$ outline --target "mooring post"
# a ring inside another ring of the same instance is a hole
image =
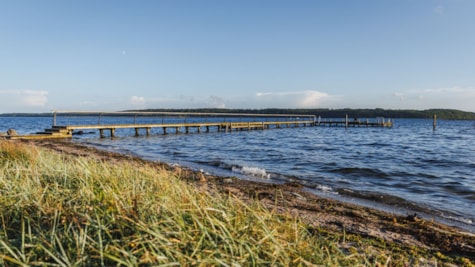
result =
[[[435,113],[433,116],[433,131],[437,130],[436,129],[437,121],[437,117]]]
[[[53,114],[53,126],[56,126],[56,111],[54,111]]]
[[[348,128],[348,114],[346,114],[345,123],[345,128]]]

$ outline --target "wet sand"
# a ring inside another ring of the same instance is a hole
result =
[[[321,233],[326,231],[353,234],[376,239],[410,248],[417,247],[443,253],[447,255],[465,257],[475,263],[475,235],[458,228],[449,226],[433,221],[423,219],[414,214],[402,216],[358,205],[319,196],[306,191],[301,185],[295,183],[275,184],[243,180],[233,177],[221,177],[204,174],[200,172],[181,167],[170,166],[164,163],[148,161],[134,156],[106,151],[65,140],[30,140],[25,142],[66,154],[83,157],[92,157],[98,160],[110,162],[114,164],[126,161],[141,165],[145,164],[157,168],[164,168],[195,185],[201,190],[233,195],[244,201],[259,200],[265,207],[278,213],[296,216],[306,223],[310,232]]]

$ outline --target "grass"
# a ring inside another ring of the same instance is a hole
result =
[[[258,203],[245,203],[232,196],[208,193],[187,182],[175,172],[129,163],[111,163],[80,157],[66,156],[29,145],[0,141],[0,265],[7,266],[402,266],[406,264],[425,266],[426,262],[418,261],[423,252],[407,252],[385,243],[341,233],[330,233],[323,231],[310,231],[307,226],[294,217],[276,214],[264,208]]]

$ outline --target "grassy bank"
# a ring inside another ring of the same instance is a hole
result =
[[[463,258],[457,259],[415,248],[407,249],[380,241],[357,236],[312,229],[295,217],[267,210],[257,202],[244,202],[230,194],[224,195],[205,190],[181,177],[181,172],[125,161],[106,161],[57,153],[30,145],[0,141],[0,265],[7,266],[179,266],[197,265],[236,266],[261,265],[265,266],[312,266],[312,264],[328,266],[433,266],[447,262],[470,266],[471,262]]]

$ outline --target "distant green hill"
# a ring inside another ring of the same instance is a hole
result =
[[[438,119],[469,120],[475,120],[475,113],[449,109],[410,110],[400,110],[382,109],[376,108],[378,109],[157,109],[139,110],[142,111],[151,111],[162,112],[166,111],[171,112],[200,112],[223,113],[245,113],[268,114],[296,114],[321,116],[323,118],[344,118],[347,113],[350,118],[373,118],[377,117],[394,118],[432,118],[435,113]]]
[[[409,110],[402,110],[382,109],[378,108],[374,109],[279,109],[275,108],[269,109],[218,109],[202,108],[200,109],[158,109],[136,110],[127,110],[129,111],[152,112],[192,112],[215,113],[245,113],[268,114],[296,114],[321,116],[323,118],[344,118],[347,113],[350,118],[373,118],[377,117],[394,118],[432,118],[435,113],[438,119],[465,120],[475,120],[475,113],[450,109]],[[28,117],[35,116],[48,117],[52,116],[52,113],[7,113],[3,114],[0,114],[3,117]],[[89,114],[81,114],[86,116]]]

